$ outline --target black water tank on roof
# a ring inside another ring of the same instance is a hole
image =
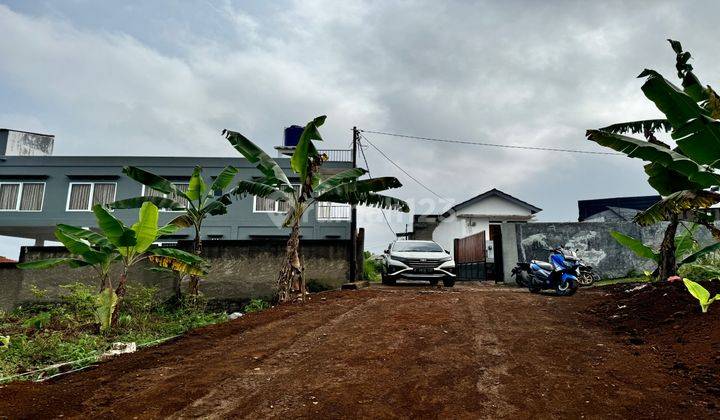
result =
[[[294,125],[285,128],[284,133],[284,147],[295,147],[298,143],[304,129],[304,127],[296,125]]]

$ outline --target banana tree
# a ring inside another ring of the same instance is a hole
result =
[[[704,225],[720,240],[720,231],[714,227],[712,221],[700,210],[720,201],[720,194],[706,190],[720,184],[720,120],[720,98],[710,86],[703,86],[693,72],[693,67],[688,63],[691,56],[677,41],[669,40],[672,48],[676,54],[676,68],[683,88],[675,86],[654,70],[644,70],[638,77],[646,79],[642,87],[643,92],[665,116],[665,118],[616,124],[595,130],[588,130],[586,135],[589,140],[623,153],[630,157],[646,160],[645,171],[648,176],[648,183],[664,197],[662,201],[636,216],[635,221],[643,226],[663,220],[669,221],[660,249],[659,278],[665,279],[676,274],[677,264],[675,257],[675,238],[681,214],[686,213],[696,222]],[[678,146],[674,148],[656,138],[655,133],[659,131],[667,131]],[[624,135],[624,133],[640,133],[644,134],[645,140]]]
[[[136,167],[129,166],[123,169],[123,173],[136,181],[157,192],[165,195],[164,197],[154,196],[141,196],[118,201],[110,204],[111,208],[119,209],[138,208],[148,201],[161,209],[185,212],[169,223],[182,227],[192,227],[194,231],[193,250],[197,256],[202,255],[202,244],[201,235],[203,221],[209,216],[227,214],[227,206],[231,204],[231,191],[225,191],[232,182],[238,170],[231,166],[225,167],[214,180],[209,187],[203,178],[201,166],[196,166],[190,178],[188,189],[184,191],[165,178]],[[192,274],[189,289],[191,295],[196,296],[199,292],[199,276]],[[180,204],[180,200],[185,201],[187,205]]]
[[[291,228],[285,256],[277,277],[278,298],[280,302],[291,300],[294,292],[299,291],[304,300],[305,292],[304,265],[299,253],[300,223],[304,214],[316,202],[329,202],[369,206],[409,212],[407,203],[397,198],[383,195],[378,192],[403,186],[395,177],[387,177],[361,180],[357,179],[366,173],[365,169],[357,168],[348,169],[323,179],[319,172],[320,165],[328,158],[318,152],[312,141],[323,141],[318,128],[324,123],[326,116],[321,116],[314,119],[305,126],[291,159],[291,169],[298,176],[300,183],[299,189],[293,186],[285,173],[278,164],[249,139],[236,131],[224,130],[223,134],[235,149],[259,169],[263,177],[256,181],[241,180],[233,192],[240,196],[248,194],[287,203],[287,212],[282,226]]]
[[[18,264],[21,269],[43,269],[65,264],[75,267],[91,266],[97,270],[101,278],[102,287],[98,300],[99,306],[97,314],[103,329],[116,323],[122,302],[125,295],[129,268],[151,256],[167,260],[166,265],[185,266],[197,266],[199,257],[180,250],[151,247],[161,236],[171,234],[182,227],[173,223],[158,228],[159,209],[151,202],[146,202],[141,206],[137,222],[129,227],[100,204],[95,205],[92,209],[99,227],[99,233],[67,225],[59,225],[56,230],[56,236],[66,247],[71,254],[69,258],[55,258]],[[121,263],[121,270],[117,285],[114,289],[108,275],[113,262]]]
[[[60,223],[56,228],[54,235],[70,252],[72,256],[46,259],[21,263],[16,266],[22,269],[47,269],[61,265],[67,265],[73,268],[90,267],[96,272],[100,281],[100,291],[107,288],[112,288],[112,283],[108,276],[113,262],[118,261],[121,257],[117,249],[105,236],[89,230]]]

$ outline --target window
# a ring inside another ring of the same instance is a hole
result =
[[[289,203],[284,201],[277,201],[272,199],[254,196],[254,203],[253,212],[258,213],[286,213],[289,209]],[[298,185],[293,185],[294,189],[298,194],[300,186]]]
[[[44,195],[45,183],[35,182],[0,182],[0,211],[19,211],[38,212],[42,210]]]
[[[146,186],[143,187],[142,195],[148,197],[155,197],[170,198],[179,203],[182,207],[187,208],[188,206],[188,201],[184,197],[178,196],[174,196],[162,193]],[[189,183],[185,182],[181,182],[177,183],[173,183],[178,190],[183,192],[187,191],[189,187]],[[162,209],[159,211],[171,211]]]
[[[347,204],[324,202],[317,202],[317,219],[320,221],[341,221],[350,220],[351,205]]]
[[[89,183],[70,183],[67,204],[67,211],[90,211],[94,205],[99,204],[106,205],[115,201],[117,183],[100,182],[96,183],[87,182]]]

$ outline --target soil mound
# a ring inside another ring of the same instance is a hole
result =
[[[690,391],[698,398],[707,398],[709,407],[715,407],[720,397],[720,301],[710,305],[707,313],[702,313],[699,303],[687,290],[683,283],[680,281],[671,283],[635,284],[616,285],[604,289],[606,299],[602,299],[598,304],[590,306],[585,312],[598,324],[603,324],[622,337],[628,346],[647,347],[660,355],[666,366],[673,374],[690,380],[693,385]],[[720,292],[720,282],[699,282],[704,287],[710,291],[712,296]]]

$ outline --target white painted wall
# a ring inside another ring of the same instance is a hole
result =
[[[483,217],[469,218],[459,218],[458,215],[476,215],[480,214],[498,216],[528,216],[532,214],[529,210],[523,207],[499,197],[492,196],[464,208],[442,220],[438,225],[433,232],[433,240],[452,253],[454,253],[454,239],[461,238],[483,231],[486,231],[486,239],[488,239],[489,231],[490,218]],[[493,217],[491,221],[503,221],[503,217]]]

